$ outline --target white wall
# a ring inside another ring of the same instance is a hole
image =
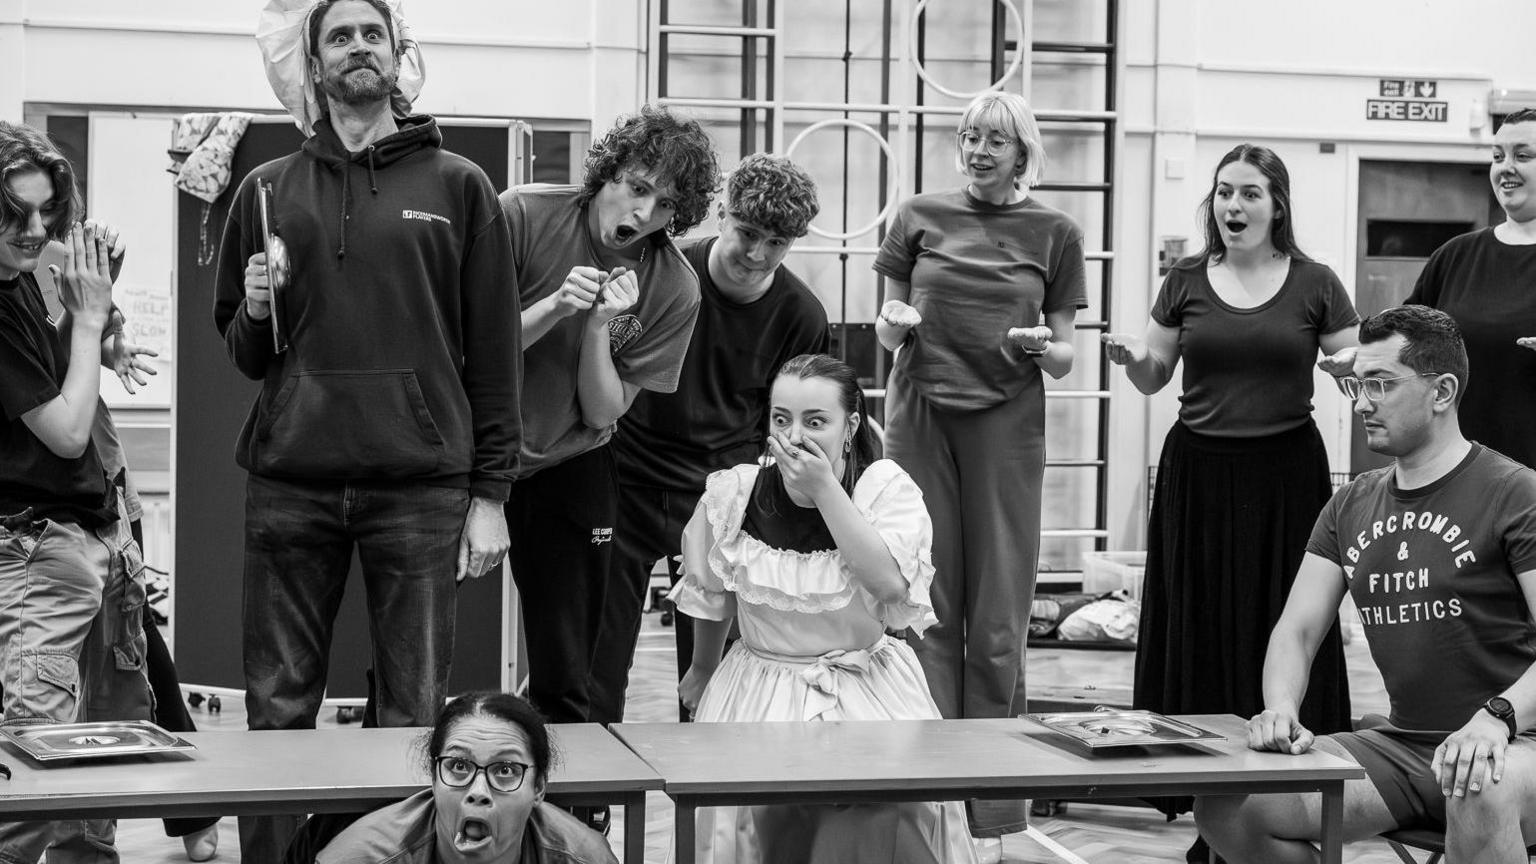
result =
[[[280,111],[267,85],[253,34],[262,3],[257,0],[159,0],[153,3],[126,3],[119,0],[0,0],[0,55],[21,68],[0,78],[0,117],[21,118],[23,102],[117,105],[190,106]],[[405,5],[406,16],[422,46],[429,74],[418,108],[436,114],[581,119],[603,129],[619,112],[632,110],[644,97],[645,6],[641,0],[577,0],[563,3],[538,0],[415,0]]]

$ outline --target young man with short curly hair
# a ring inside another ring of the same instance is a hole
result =
[[[607,723],[622,721],[627,677],[638,635],[643,598],[653,563],[665,557],[674,578],[682,528],[691,516],[710,473],[755,460],[763,448],[771,380],[786,360],[801,354],[826,352],[830,341],[825,306],[782,261],[820,209],[815,184],[802,169],[786,158],[757,154],[745,158],[729,178],[726,201],[719,208],[719,235],[685,242],[680,249],[698,274],[703,304],[675,394],[643,393],[622,419],[613,445],[618,458],[621,516],[593,673],[591,721]],[[675,616],[679,675],[692,658],[692,620],[679,613]]]
[[[617,481],[610,441],[615,425],[641,391],[673,392],[699,306],[698,278],[671,240],[702,222],[720,179],[713,144],[697,122],[648,105],[611,128],[588,150],[582,186],[527,185],[503,192],[501,201],[511,234],[521,293],[524,348],[523,435],[520,465],[505,512],[514,537],[509,560],[522,601],[530,665],[529,697],[552,722],[583,722],[589,718],[588,676],[603,606],[618,505]]]

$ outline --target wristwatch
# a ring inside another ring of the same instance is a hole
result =
[[[1512,704],[1504,697],[1494,696],[1482,705],[1482,709],[1505,723],[1508,728],[1510,740],[1514,739],[1517,733],[1517,726],[1515,714]]]

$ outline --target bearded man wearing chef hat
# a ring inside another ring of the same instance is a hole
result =
[[[244,179],[233,201],[219,251],[214,318],[236,368],[264,385],[237,442],[236,461],[248,471],[244,549],[243,658],[250,729],[312,728],[324,694],[333,624],[355,547],[364,573],[376,684],[373,707],[382,726],[430,725],[444,700],[454,637],[456,582],[496,570],[510,545],[503,510],[520,448],[521,324],[513,256],[501,208],[488,177],[469,160],[445,151],[434,118],[409,112],[425,75],[420,52],[395,0],[270,0],[256,33],[274,91],[308,137],[300,151],[260,166]],[[242,860],[279,861],[299,817],[242,819]]]

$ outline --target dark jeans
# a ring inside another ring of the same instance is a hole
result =
[[[469,500],[468,490],[415,483],[299,482],[252,476],[247,486],[243,612],[243,654],[249,729],[256,730],[314,728],[325,689],[333,625],[343,597],[354,547],[361,561],[369,619],[378,721],[381,726],[431,725],[444,701],[454,639],[456,554]],[[242,859],[253,862],[278,862],[302,816],[241,818]]]
[[[677,582],[682,530],[694,512],[702,491],[682,491],[630,485],[619,486],[619,522],[599,637],[592,667],[590,721],[607,724],[622,721],[626,688],[639,634],[644,598],[655,561],[665,559],[671,581]],[[692,659],[692,620],[680,612],[674,616],[679,680]],[[686,719],[687,711],[680,709],[679,716]]]
[[[616,475],[611,448],[605,445],[513,483],[506,509],[511,545],[508,559],[523,606],[523,622],[529,661],[529,698],[553,722],[586,722],[589,718],[589,677],[604,606],[618,502]]]

